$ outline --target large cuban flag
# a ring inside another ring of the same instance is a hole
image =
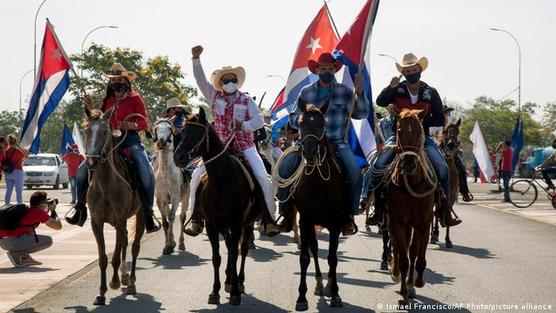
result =
[[[319,77],[311,73],[307,66],[308,60],[317,60],[320,55],[326,52],[331,53],[336,46],[338,41],[338,37],[334,31],[326,3],[325,3],[307,29],[303,37],[299,43],[293,63],[285,88],[279,95],[271,108],[273,129],[277,129],[287,124],[289,114],[296,102],[302,88],[317,81]]]
[[[348,141],[357,158],[358,163],[362,166],[366,165],[370,159],[371,155],[376,151],[376,142],[374,134],[374,114],[371,87],[369,61],[370,63],[369,51],[368,46],[378,9],[379,0],[367,0],[364,6],[349,29],[341,39],[334,51],[334,56],[343,63],[346,67],[343,73],[342,83],[353,88],[355,77],[359,72],[362,76],[362,87],[365,95],[368,99],[370,105],[368,118],[364,120],[351,120],[351,125],[348,132]]]
[[[49,116],[55,109],[70,85],[69,71],[71,67],[70,59],[68,58],[59,42],[51,24],[47,19],[45,32],[41,52],[41,57],[31,99],[23,127],[21,133],[21,146],[27,149],[34,154],[39,153],[40,143],[40,136],[41,130]]]

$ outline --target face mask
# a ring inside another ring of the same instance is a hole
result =
[[[407,75],[404,75],[406,79],[409,83],[413,84],[417,83],[420,79],[421,75],[421,72],[416,73]]]
[[[334,78],[334,74],[330,72],[327,72],[319,74],[319,78],[321,82],[326,83],[328,83],[332,82],[333,78]]]
[[[112,90],[116,92],[120,92],[124,91],[125,87],[125,84],[123,83],[115,83],[111,84],[111,86]]]
[[[183,117],[183,112],[181,111],[177,111],[175,114],[176,118],[178,118],[178,119]]]
[[[230,82],[224,85],[223,84],[223,89],[226,93],[231,94],[237,91],[238,88],[236,83]]]

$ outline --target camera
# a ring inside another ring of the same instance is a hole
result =
[[[49,198],[46,200],[47,204],[51,205],[54,204],[58,205],[59,201],[58,198]]]

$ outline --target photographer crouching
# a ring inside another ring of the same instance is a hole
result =
[[[62,225],[56,212],[56,206],[59,201],[55,198],[48,198],[46,192],[40,191],[33,193],[30,199],[30,208],[23,204],[17,204],[7,205],[0,207],[0,248],[6,250],[8,257],[15,267],[23,267],[43,264],[31,258],[30,254],[46,249],[52,245],[52,237],[44,235],[38,235],[35,230],[42,222],[50,228],[56,230],[60,230]]]

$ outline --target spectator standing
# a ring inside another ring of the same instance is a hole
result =
[[[11,195],[15,187],[16,195],[16,200],[18,204],[23,203],[23,187],[24,183],[23,164],[24,159],[27,157],[27,153],[18,146],[17,138],[14,134],[7,135],[8,147],[1,157],[0,163],[2,164],[2,169],[5,175],[6,185],[5,204],[11,204]]]
[[[77,144],[72,144],[70,150],[61,159],[67,164],[68,168],[68,173],[71,191],[72,201],[71,199],[71,204],[75,204],[77,197],[77,182],[76,178],[79,165],[85,160],[84,156],[80,154],[78,148]]]
[[[501,163],[500,169],[501,177],[503,181],[504,197],[503,202],[510,202],[509,191],[509,182],[512,175],[512,166],[513,150],[511,147],[511,142],[506,140],[506,141],[499,143],[499,144],[496,150],[502,154]]]

